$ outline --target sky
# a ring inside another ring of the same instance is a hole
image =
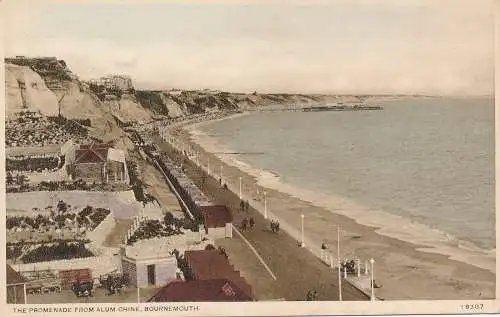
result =
[[[378,0],[286,1],[157,1],[69,2],[27,2],[18,0],[7,3],[5,46],[5,55],[55,56],[66,61],[71,70],[82,79],[90,79],[113,73],[130,75],[138,88],[161,89],[200,89],[205,88],[244,92],[331,93],[463,95],[491,95],[494,89],[494,53],[492,0]]]

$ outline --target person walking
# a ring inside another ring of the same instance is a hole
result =
[[[249,221],[250,228],[254,228],[255,224],[255,221],[253,217],[251,217]]]

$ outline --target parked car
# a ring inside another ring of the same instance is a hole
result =
[[[79,297],[88,297],[88,296],[92,297],[94,292],[94,288],[93,281],[91,280],[86,280],[82,281],[77,281],[77,282],[73,284],[72,289],[76,296]]]

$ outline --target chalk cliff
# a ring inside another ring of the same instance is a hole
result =
[[[108,75],[96,80],[82,81],[67,66],[65,62],[54,57],[29,58],[29,57],[6,58],[6,76],[7,116],[22,111],[36,111],[48,116],[58,116],[59,114],[68,119],[87,119],[91,120],[90,134],[100,138],[117,139],[124,135],[119,125],[146,122],[167,117],[171,118],[200,113],[234,110],[304,105],[342,101],[349,97],[342,96],[287,94],[233,93],[210,90],[166,90],[156,91],[135,89],[130,77],[122,75]],[[353,96],[353,102],[357,97]]]

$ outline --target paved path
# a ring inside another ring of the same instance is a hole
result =
[[[233,224],[233,229],[243,240],[249,247],[262,264],[274,280],[277,280],[276,276],[274,274],[269,267],[258,253],[254,247],[252,245],[243,235]]]
[[[255,249],[276,277],[271,287],[275,289],[276,298],[284,298],[288,300],[304,300],[308,290],[317,290],[320,300],[338,300],[338,292],[337,271],[326,265],[306,248],[300,248],[297,244],[296,238],[282,231],[278,234],[272,233],[269,229],[269,222],[255,208],[251,207],[248,213],[238,211],[240,198],[231,191],[221,189],[218,181],[210,177],[205,177],[204,185],[202,189],[207,196],[214,202],[228,206],[233,211],[234,217],[233,223],[237,225],[246,217],[252,216],[255,220],[255,229],[240,231],[243,235]],[[368,300],[367,296],[348,283],[342,283],[343,300]],[[202,182],[202,172],[191,162],[186,162],[186,173],[199,187]],[[154,141],[174,159],[183,160],[177,153],[173,153],[170,146],[157,137]]]

